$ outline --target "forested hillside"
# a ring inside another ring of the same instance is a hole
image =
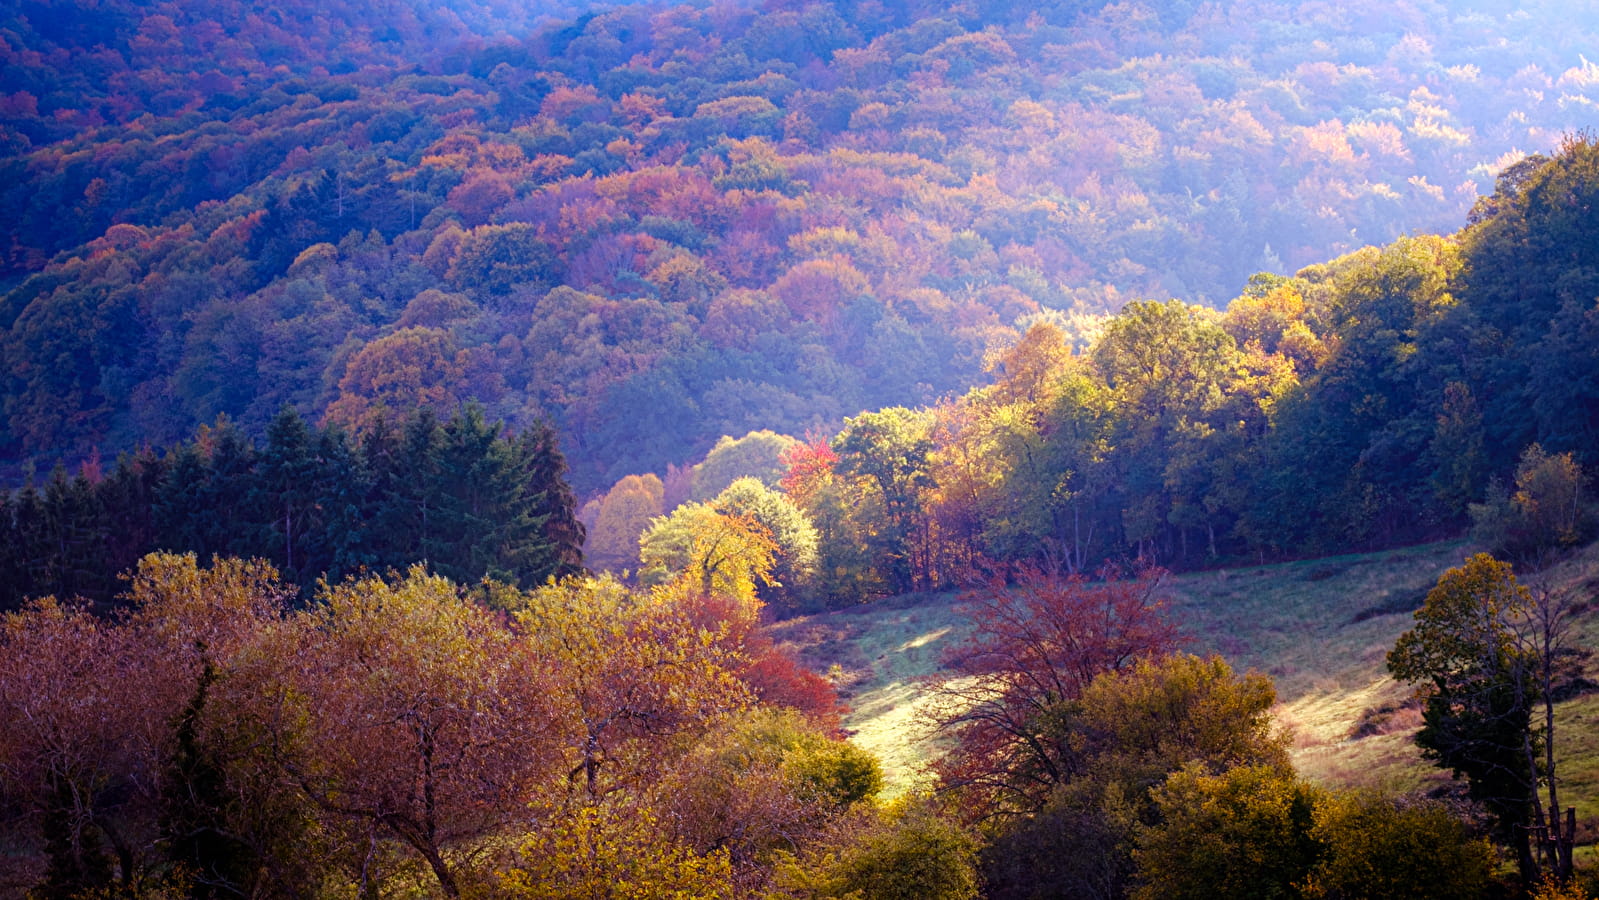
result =
[[[48,3],[16,6],[0,24],[0,203],[8,290],[0,304],[6,377],[0,451],[10,471],[183,440],[224,412],[257,439],[285,403],[311,421],[359,429],[425,404],[445,418],[469,398],[519,429],[546,418],[562,435],[576,489],[589,495],[625,475],[695,461],[724,433],[829,431],[861,409],[928,403],[981,382],[984,362],[1042,316],[1084,347],[1096,316],[1143,297],[1223,304],[1257,271],[1284,273],[1412,231],[1454,229],[1501,168],[1590,121],[1599,77],[1583,57],[1594,23],[1565,4],[1079,4],[732,4],[615,7],[544,25],[495,5],[287,8],[269,15],[223,6],[212,15],[175,2],[64,16]]]
[[[695,465],[627,475],[578,509],[554,431],[546,424],[505,433],[473,405],[441,422],[425,406],[403,418],[377,414],[354,436],[335,423],[312,429],[285,407],[257,444],[226,420],[180,445],[52,473],[44,485],[0,496],[0,607],[41,592],[111,599],[118,574],[152,549],[265,557],[300,584],[427,559],[437,570],[470,582],[487,575],[528,586],[586,565],[657,582],[686,569],[701,570],[707,591],[758,557],[774,568],[759,594],[780,612],[846,606],[881,596],[966,585],[992,567],[1038,564],[1080,573],[1135,560],[1182,569],[1391,546],[1474,529],[1485,544],[1510,554],[1574,545],[1592,535],[1583,475],[1599,466],[1594,210],[1599,207],[1599,142],[1573,137],[1552,157],[1531,157],[1508,170],[1455,235],[1408,237],[1305,268],[1292,278],[1261,273],[1222,311],[1176,301],[1138,301],[1101,320],[1085,347],[1052,321],[1041,320],[989,358],[988,384],[934,405],[863,411],[806,441],[764,430],[722,439]]]
[[[276,6],[30,0],[0,13],[0,895],[47,899],[260,897],[763,898],[770,900],[1251,897],[1586,897],[1572,859],[1593,768],[1564,721],[1589,711],[1594,552],[1589,480],[1599,463],[1599,155],[1594,13],[1562,3],[974,2],[953,5],[843,0],[519,6],[494,0]],[[1458,786],[1405,797],[1300,777],[1271,678],[1237,662],[1270,668],[1301,702],[1354,671],[1372,704],[1309,736],[1322,747],[1380,733],[1387,763],[1425,752]],[[880,763],[846,738],[837,688],[871,671],[882,703],[924,692],[934,794],[884,798]],[[893,626],[848,651],[823,616],[786,627],[816,633],[827,678],[802,668],[773,620],[891,598],[953,618],[930,629]],[[1265,563],[1441,537],[1457,544],[1289,565],[1267,580]],[[940,671],[913,690],[903,663],[925,652]]]

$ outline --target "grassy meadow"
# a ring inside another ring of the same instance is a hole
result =
[[[1405,688],[1386,677],[1385,656],[1439,576],[1476,550],[1461,540],[1381,552],[1187,574],[1170,579],[1170,611],[1184,629],[1192,653],[1221,653],[1237,670],[1252,669],[1271,675],[1278,692],[1277,721],[1290,733],[1296,766],[1310,779],[1329,784],[1376,786],[1401,791],[1429,788],[1449,778],[1422,760],[1411,738],[1421,719]],[[925,782],[925,765],[938,751],[922,718],[928,698],[926,680],[938,673],[942,652],[967,633],[955,593],[906,597],[780,623],[778,633],[805,661],[834,680],[852,710],[844,721],[855,742],[880,756],[893,791],[905,791]],[[1599,693],[1589,693],[1560,704],[1556,727],[1565,802],[1577,805],[1579,818],[1599,818]],[[1593,545],[1545,573],[1553,584],[1591,598],[1599,584],[1599,545]],[[1586,648],[1599,647],[1599,612],[1584,608],[1575,620],[1574,641]],[[1599,669],[1599,660],[1588,660],[1589,676]]]

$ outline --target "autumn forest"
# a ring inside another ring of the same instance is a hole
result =
[[[50,898],[398,897],[663,898],[1587,897],[1588,807],[1559,778],[1556,707],[1595,689],[1581,635],[1595,578],[1569,577],[1599,525],[1584,489],[1599,463],[1599,69],[1587,60],[1599,19],[1556,2],[924,2],[831,0],[512,4],[488,0],[290,5],[28,1],[0,11],[0,897]],[[1469,548],[1404,608],[1381,652],[1388,684],[1406,686],[1416,765],[1440,770],[1425,792],[1322,783],[1297,772],[1271,678],[1200,651],[1170,610],[1174,578],[1444,541]],[[944,644],[917,738],[936,748],[915,783],[894,783],[850,736],[840,673],[810,670],[773,624],[959,592],[962,630]]]

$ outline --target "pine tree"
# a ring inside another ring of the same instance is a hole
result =
[[[216,549],[205,546],[206,538],[202,517],[196,513],[202,509],[201,500],[208,492],[210,473],[197,445],[193,443],[185,443],[169,449],[163,460],[164,476],[155,490],[153,515],[158,548],[173,552],[193,552],[202,558],[208,558]]]
[[[101,566],[113,577],[134,568],[141,557],[157,548],[156,505],[161,484],[166,474],[166,462],[147,447],[132,455],[121,455],[110,475],[97,485],[97,494],[106,519],[111,526],[107,530],[102,548],[103,558]]]
[[[375,538],[375,563],[378,568],[401,570],[414,563],[428,561],[428,551],[437,528],[438,502],[435,491],[444,439],[443,428],[431,410],[423,407],[409,416],[397,440],[385,431],[373,430],[364,442],[363,453],[374,481],[372,514],[369,519]]]
[[[253,524],[261,530],[257,541],[271,552],[266,556],[275,562],[286,577],[304,583],[308,576],[313,577],[321,571],[307,561],[305,545],[321,524],[317,521],[316,486],[320,468],[312,446],[312,436],[304,421],[292,407],[285,405],[269,425],[266,445],[256,459],[256,477],[251,480],[252,493],[246,506],[260,519]]]
[[[468,583],[492,571],[501,578],[507,574],[499,569],[500,512],[510,501],[517,489],[507,478],[509,460],[498,452],[499,425],[486,422],[481,408],[474,403],[453,415],[444,426],[445,437],[435,489],[438,509],[428,555],[437,572],[459,582]]]
[[[534,514],[543,519],[542,534],[549,547],[548,554],[550,561],[547,567],[531,571],[526,581],[540,582],[549,577],[559,578],[580,573],[584,570],[583,559],[584,527],[577,517],[577,499],[566,479],[568,465],[560,448],[556,430],[546,422],[540,421],[518,436],[518,440],[525,448],[523,452],[530,456],[529,483],[537,493],[533,498]]]
[[[205,489],[195,510],[201,518],[209,553],[249,558],[272,558],[272,550],[256,525],[261,513],[251,508],[251,499],[255,491],[257,453],[244,433],[229,418],[223,417],[208,430],[202,430],[201,439],[208,447],[208,466],[210,478],[204,482]]]
[[[81,475],[69,478],[62,467],[56,467],[44,493],[45,526],[49,541],[48,551],[50,580],[44,589],[58,597],[82,597],[99,600],[107,600],[114,589],[114,579],[105,571],[103,549],[108,528],[96,495],[87,479]]]
[[[16,572],[18,576],[18,598],[43,595],[51,591],[53,583],[51,543],[47,522],[46,504],[43,495],[31,482],[15,495],[13,507],[16,525],[13,534]]]
[[[307,538],[306,553],[310,568],[318,572],[325,572],[330,580],[336,582],[376,563],[371,543],[373,536],[366,517],[370,512],[367,502],[372,492],[372,475],[362,455],[356,452],[346,432],[336,426],[328,426],[315,434],[316,455],[320,463],[314,496],[320,527]]]
[[[16,507],[11,490],[0,490],[0,614],[19,608],[26,596],[26,588],[15,515]]]

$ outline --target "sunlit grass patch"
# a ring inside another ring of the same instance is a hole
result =
[[[930,698],[926,678],[938,672],[943,651],[966,635],[967,623],[955,612],[956,594],[944,593],[864,606],[780,623],[775,629],[777,639],[792,647],[814,670],[831,674],[850,710],[843,723],[855,743],[877,755],[883,765],[889,793],[901,793],[920,783],[935,751],[923,713]]]

